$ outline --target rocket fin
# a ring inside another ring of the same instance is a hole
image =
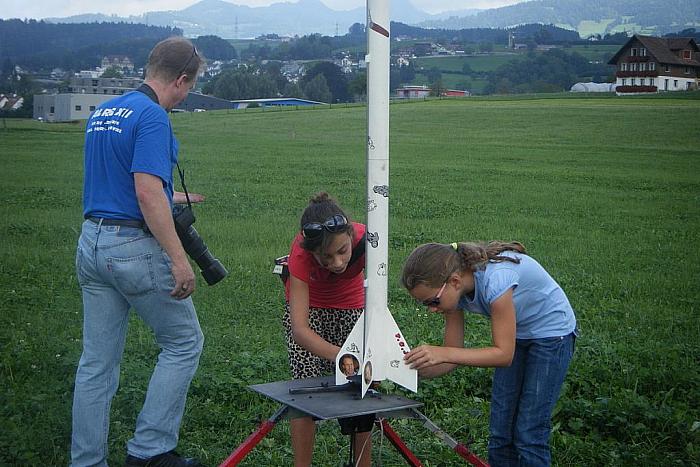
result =
[[[385,308],[382,312],[375,313],[372,319],[372,325],[368,331],[368,337],[366,343],[365,362],[363,369],[370,362],[371,366],[372,380],[377,381],[388,379],[412,391],[417,393],[417,372],[404,363],[403,356],[411,350],[389,310]],[[363,373],[363,396],[366,391],[365,386],[367,374]]]

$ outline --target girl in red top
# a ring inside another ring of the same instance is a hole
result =
[[[334,200],[326,193],[322,192],[313,197],[301,217],[301,230],[292,243],[288,261],[289,279],[286,283],[286,307],[283,321],[285,329],[291,371],[294,379],[299,379],[334,374],[335,358],[358,318],[364,310],[364,256],[351,260],[352,252],[361,242],[366,229],[363,224],[350,222],[347,216]],[[315,433],[315,423],[311,417],[291,419],[290,425],[295,467],[311,466]],[[369,466],[371,446],[369,440],[370,432],[356,434],[354,448],[356,465]]]

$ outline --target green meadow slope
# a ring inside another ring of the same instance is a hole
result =
[[[700,275],[700,149],[696,125],[700,104],[697,94],[644,98],[541,96],[422,101],[391,105],[390,307],[410,345],[441,342],[441,317],[429,315],[398,286],[397,277],[404,257],[423,241],[520,240],[566,290],[577,313],[581,332],[563,395],[554,417],[553,452],[556,465],[697,465],[700,461],[700,334],[698,282]],[[215,466],[275,410],[275,404],[246,389],[249,384],[289,379],[281,322],[284,295],[278,278],[271,273],[272,259],[286,252],[308,197],[322,189],[338,198],[356,220],[365,220],[365,107],[334,107],[313,110],[211,112],[173,115],[173,125],[181,143],[181,159],[190,190],[207,195],[207,201],[196,208],[196,227],[213,252],[228,268],[231,276],[212,288],[200,280],[195,298],[206,340],[199,370],[191,386],[179,449]],[[0,125],[4,179],[0,209],[0,291],[4,302],[0,322],[0,465],[65,465],[68,461],[73,376],[81,349],[81,304],[74,271],[74,250],[81,221],[82,124],[54,124],[9,120]],[[463,368],[437,380],[422,381],[414,398],[424,403],[424,412],[449,433],[486,456],[491,369]],[[110,462],[121,464],[158,350],[147,328],[135,317],[130,324],[120,387],[112,407]],[[459,458],[416,422],[401,419],[392,425],[427,466],[461,465]],[[287,423],[280,423],[243,465],[292,465]],[[347,458],[348,442],[334,422],[320,424],[315,465],[338,465]],[[466,324],[466,346],[489,343],[488,322],[471,315]],[[402,465],[402,461],[377,433],[373,455],[378,465]]]

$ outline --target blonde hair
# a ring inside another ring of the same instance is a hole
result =
[[[205,61],[192,42],[185,38],[177,36],[172,36],[158,43],[152,50],[149,55],[146,71],[146,78],[166,82],[171,82],[177,79],[181,75],[187,75],[187,82],[191,82],[196,79]]]
[[[454,273],[458,272],[475,271],[486,266],[490,262],[500,262],[507,261],[519,263],[519,259],[499,255],[504,251],[513,251],[527,255],[524,245],[518,242],[512,242],[490,241],[492,242],[469,243],[465,242],[452,244],[430,243],[420,245],[409,255],[404,264],[400,279],[401,285],[410,291],[418,285],[423,284],[430,287],[438,287],[442,284]]]

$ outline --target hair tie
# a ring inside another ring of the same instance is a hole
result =
[[[458,251],[458,243],[454,242],[455,243],[451,243],[451,247],[456,251]]]

